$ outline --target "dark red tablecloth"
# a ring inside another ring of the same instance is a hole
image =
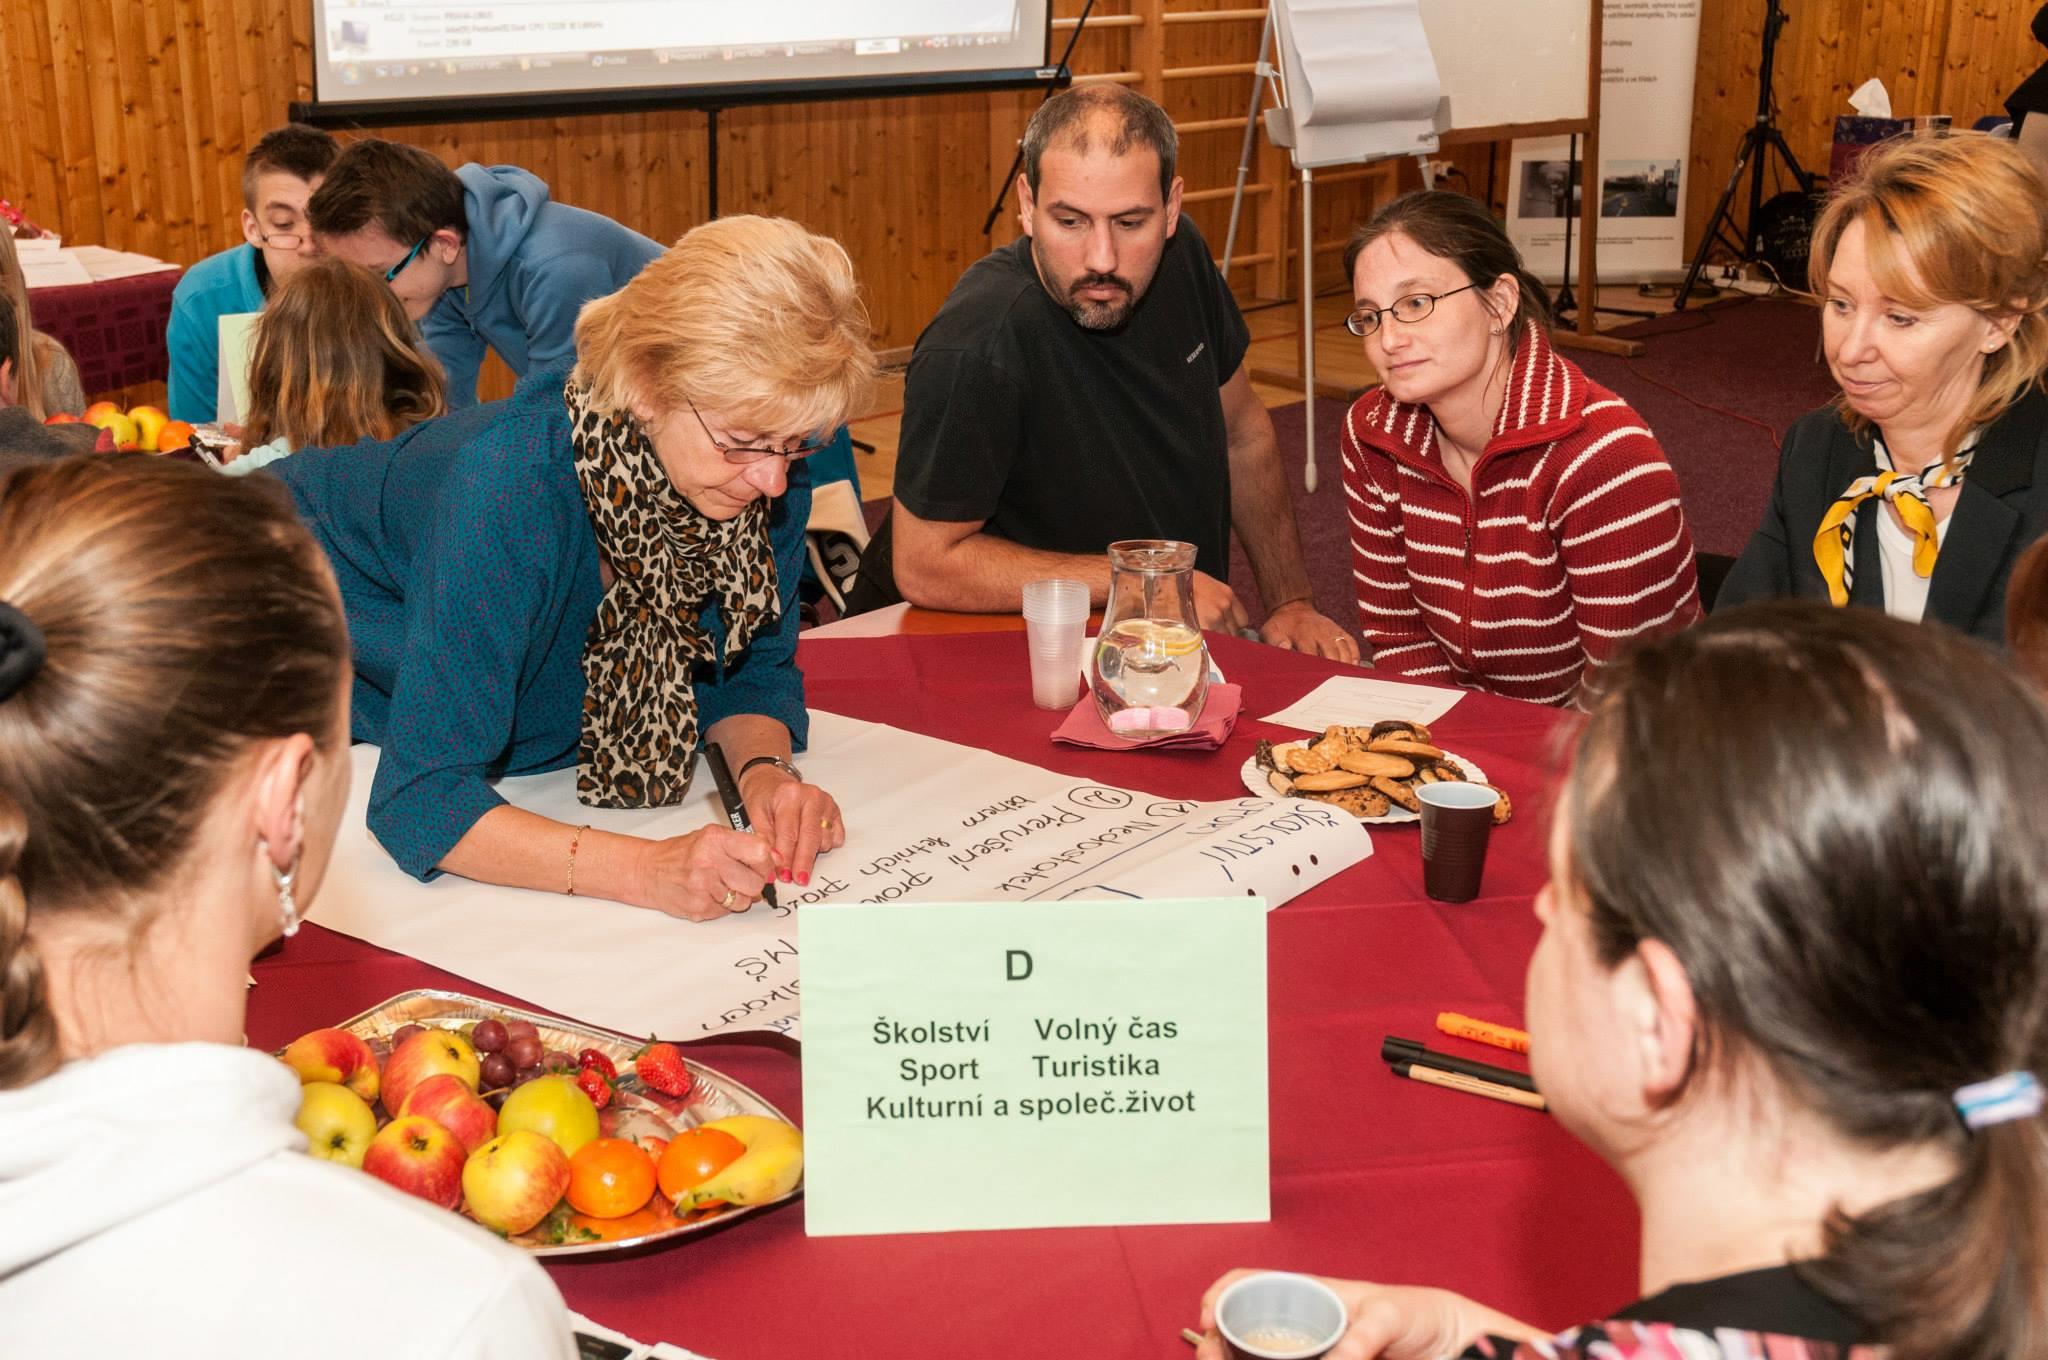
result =
[[[83,285],[32,289],[28,294],[35,327],[63,343],[79,367],[82,386],[89,397],[130,386],[167,381],[169,367],[166,337],[172,294],[184,271],[173,269]]]
[[[1376,831],[1373,858],[1272,913],[1269,946],[1272,1220],[1267,1224],[806,1239],[800,1201],[636,1258],[597,1258],[549,1266],[572,1307],[642,1340],[666,1339],[724,1360],[844,1356],[911,1357],[1057,1356],[1178,1360],[1202,1290],[1224,1268],[1252,1264],[1398,1282],[1452,1285],[1535,1323],[1562,1327],[1606,1312],[1634,1297],[1636,1212],[1619,1180],[1546,1116],[1393,1078],[1377,1051],[1389,1031],[1489,1060],[1506,1056],[1435,1036],[1431,1020],[1443,1008],[1517,1021],[1526,962],[1537,933],[1529,902],[1544,880],[1542,791],[1554,770],[1559,717],[1546,710],[1472,694],[1435,726],[1440,743],[1475,761],[1517,800],[1517,819],[1495,833],[1482,898],[1451,907],[1424,898],[1415,828]],[[1241,790],[1237,772],[1256,737],[1287,735],[1255,719],[1296,699],[1332,672],[1326,663],[1226,638],[1210,639],[1220,666],[1244,689],[1245,719],[1220,752],[1108,754],[1051,744],[1060,716],[1031,707],[1023,634],[807,641],[801,651],[811,706],[972,744],[1067,773],[1183,797],[1228,798]],[[252,1043],[272,1047],[418,985],[481,989],[402,957],[311,927],[257,967],[248,1025]],[[693,1056],[731,1073],[800,1119],[798,1061],[767,1041],[693,1046]],[[1146,1148],[1104,1142],[1105,1160],[1141,1158]],[[565,902],[563,947],[574,948],[573,905]]]

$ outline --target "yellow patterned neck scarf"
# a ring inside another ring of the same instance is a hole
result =
[[[681,801],[688,787],[700,733],[691,672],[720,659],[701,617],[704,604],[715,599],[724,625],[724,664],[780,616],[778,574],[769,532],[770,500],[762,497],[729,521],[705,517],[672,485],[645,433],[632,418],[610,417],[589,407],[588,390],[571,381],[565,388],[575,466],[597,542],[615,575],[588,630],[582,660],[586,686],[580,733],[577,790],[580,802],[601,807],[667,806]]]
[[[1879,445],[1878,455],[1883,465],[1878,473],[1856,479],[1826,511],[1814,541],[1814,557],[1828,588],[1830,600],[1836,607],[1847,605],[1853,584],[1856,512],[1863,503],[1875,498],[1891,502],[1914,541],[1913,568],[1923,580],[1932,576],[1940,550],[1937,518],[1925,493],[1960,485],[1975,451],[1969,447],[1958,453],[1949,464],[1933,466],[1917,474],[1903,474],[1889,467],[1889,458]]]

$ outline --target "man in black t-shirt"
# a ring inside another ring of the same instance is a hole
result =
[[[932,608],[993,612],[1019,609],[1023,583],[1052,575],[1086,580],[1099,606],[1111,580],[1104,548],[1119,538],[1185,539],[1197,547],[1196,605],[1205,628],[1240,629],[1247,617],[1226,582],[1231,529],[1243,540],[1268,614],[1260,635],[1271,643],[1356,662],[1358,641],[1314,608],[1272,423],[1243,370],[1249,332],[1197,229],[1181,216],[1172,124],[1157,104],[1119,85],[1065,91],[1043,105],[1025,134],[1025,169],[1017,184],[1024,237],[971,266],[918,342],[908,372],[892,512],[864,556],[852,607],[869,608],[901,598]]]

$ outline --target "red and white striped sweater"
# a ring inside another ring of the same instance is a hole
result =
[[[1473,467],[1470,496],[1445,472],[1429,409],[1396,401],[1382,387],[1364,394],[1348,413],[1341,442],[1361,625],[1378,668],[1546,704],[1572,703],[1598,666],[1634,635],[1684,627],[1700,617],[1692,540],[1683,517],[1676,477],[1641,416],[1555,351],[1541,327],[1531,324],[1515,356],[1494,435]]]

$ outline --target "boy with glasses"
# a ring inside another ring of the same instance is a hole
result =
[[[662,251],[654,241],[600,215],[552,201],[546,184],[523,168],[467,164],[453,171],[424,149],[368,138],[345,148],[308,207],[320,249],[371,270],[385,280],[447,372],[450,409],[475,404],[478,374],[486,349],[495,350],[517,376],[574,358],[574,322],[583,303],[616,292]]]
[[[306,216],[307,205],[340,150],[329,132],[292,122],[269,132],[246,154],[242,177],[244,204],[241,220],[244,243],[200,261],[186,272],[174,292],[166,340],[170,358],[168,405],[171,419],[199,423],[216,419],[219,376],[219,321],[222,316],[261,311],[269,293],[315,255]]]

